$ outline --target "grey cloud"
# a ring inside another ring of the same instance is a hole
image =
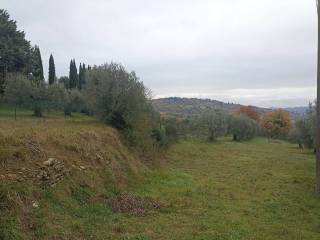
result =
[[[1,7],[8,9],[12,17],[18,21],[19,28],[25,30],[32,43],[40,45],[42,51],[44,64],[47,70],[49,54],[54,53],[58,75],[68,74],[68,65],[71,58],[76,58],[78,63],[100,64],[107,61],[121,62],[130,70],[135,70],[147,86],[152,89],[155,95],[162,96],[173,94],[177,95],[208,94],[218,91],[224,92],[236,89],[256,89],[299,88],[304,95],[303,99],[297,96],[297,102],[304,103],[315,96],[311,91],[309,97],[302,88],[307,87],[313,88],[316,83],[316,10],[314,1],[288,0],[241,0],[201,0],[197,1],[175,0],[154,1],[146,0],[95,0],[91,1],[77,0],[31,0],[27,1],[17,0],[2,0]],[[272,103],[272,99],[254,99],[253,103],[268,102]],[[248,99],[244,95],[237,100],[247,103]],[[283,96],[284,102],[289,97]]]

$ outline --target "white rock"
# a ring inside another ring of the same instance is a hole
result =
[[[48,158],[48,160],[43,162],[44,165],[47,166],[52,166],[55,161],[55,159],[53,158]]]
[[[34,201],[32,205],[34,208],[38,208],[39,206],[39,202],[38,201]]]

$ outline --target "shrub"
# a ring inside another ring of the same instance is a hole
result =
[[[163,125],[165,126],[166,134],[169,143],[172,142],[176,142],[178,139],[178,127],[180,124],[177,120],[176,118],[171,117],[169,118],[165,118],[163,121]]]

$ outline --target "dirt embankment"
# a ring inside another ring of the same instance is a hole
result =
[[[50,186],[54,186],[68,176],[80,175],[84,172],[107,170],[118,184],[125,184],[129,175],[139,175],[139,171],[145,168],[143,164],[133,156],[121,142],[118,134],[116,130],[95,122],[90,123],[53,120],[37,120],[33,121],[6,122],[1,122],[0,127],[0,181],[5,181],[30,182],[41,185]]]

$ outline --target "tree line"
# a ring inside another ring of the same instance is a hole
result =
[[[152,130],[159,126],[160,116],[152,108],[150,92],[139,79],[134,72],[128,72],[121,64],[111,63],[90,67],[81,62],[77,70],[76,60],[72,59],[69,66],[69,76],[57,77],[53,54],[50,55],[49,62],[48,82],[44,78],[41,54],[38,46],[31,46],[30,42],[26,40],[24,32],[18,30],[16,22],[10,19],[8,12],[0,9],[0,49],[1,95],[0,101],[13,106],[16,118],[17,108],[32,109],[35,117],[43,117],[48,111],[62,111],[67,116],[71,116],[73,112],[78,112],[99,118],[102,121],[120,130],[126,137],[129,143],[147,149],[158,145],[152,136]]]
[[[36,117],[41,117],[47,112],[52,110],[63,111],[66,116],[71,116],[73,112],[81,112],[85,114],[97,116],[103,121],[124,132],[130,141],[144,145],[148,145],[147,140],[152,138],[154,143],[161,146],[165,146],[181,137],[192,136],[204,136],[210,141],[214,141],[219,137],[231,134],[234,141],[249,140],[257,136],[264,136],[271,138],[288,139],[293,142],[298,143],[300,147],[311,148],[315,146],[314,134],[315,124],[315,107],[311,105],[305,117],[293,123],[289,114],[283,110],[278,110],[262,114],[257,113],[253,107],[241,107],[237,113],[231,114],[219,109],[212,109],[198,116],[181,119],[170,117],[162,117],[152,108],[150,92],[139,79],[134,72],[128,72],[121,64],[111,63],[92,67],[81,62],[78,69],[75,59],[70,60],[69,75],[57,78],[53,54],[49,59],[48,82],[44,80],[43,65],[39,46],[31,46],[30,42],[26,40],[24,32],[18,30],[16,22],[12,20],[6,11],[0,10],[0,40],[0,92],[2,101],[14,106],[16,119],[16,111],[18,107],[32,109]]]

